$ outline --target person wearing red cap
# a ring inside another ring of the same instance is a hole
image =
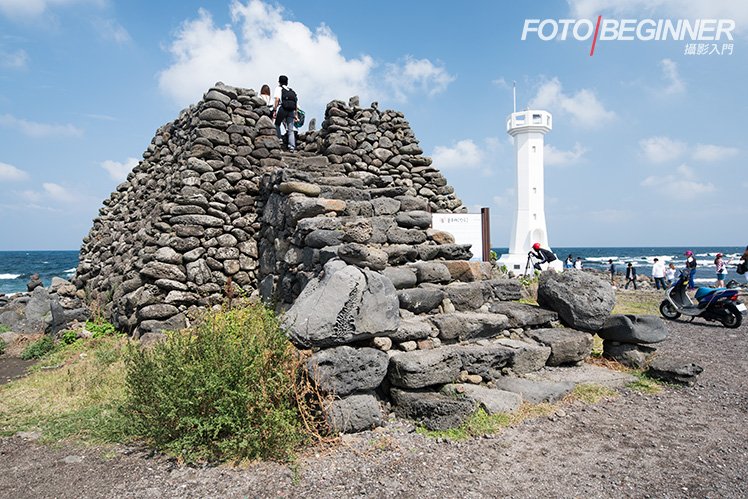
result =
[[[558,258],[549,250],[541,247],[540,243],[533,243],[532,250],[527,254],[533,257],[536,261],[533,266],[538,271],[542,270],[541,265],[545,263],[549,263],[554,261]]]
[[[694,277],[696,272],[697,262],[694,256],[692,251],[688,250],[683,254],[687,257],[686,262],[686,267],[689,273],[688,276],[688,290],[695,290]]]
[[[724,262],[722,253],[717,253],[714,262],[716,268],[717,280],[716,287],[724,287],[725,285],[724,280],[726,276],[727,272],[727,265],[732,261],[730,260]]]

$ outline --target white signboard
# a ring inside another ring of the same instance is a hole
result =
[[[470,261],[478,261],[482,260],[482,214],[463,214],[441,213],[434,213],[432,216],[432,228],[450,233],[454,236],[456,244],[472,244],[470,249],[473,255]]]

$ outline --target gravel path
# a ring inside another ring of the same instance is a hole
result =
[[[0,497],[282,497],[724,497],[748,497],[748,359],[748,325],[735,330],[698,321],[669,323],[670,338],[660,346],[659,354],[693,360],[705,369],[695,386],[686,388],[668,387],[656,396],[623,389],[622,396],[593,405],[567,405],[555,416],[526,421],[495,436],[458,443],[440,442],[415,434],[411,425],[392,421],[386,429],[344,437],[339,446],[302,457],[295,466],[261,463],[240,469],[224,467],[201,468],[181,467],[164,458],[149,458],[137,452],[45,447],[18,437],[0,439]]]

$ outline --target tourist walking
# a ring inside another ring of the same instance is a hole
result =
[[[581,257],[577,257],[577,258],[574,264],[574,268],[578,270],[581,270],[582,268],[582,261]]]
[[[567,257],[567,258],[564,263],[564,269],[570,269],[574,267],[573,257],[570,253]]]
[[[634,290],[638,289],[637,288],[636,277],[636,270],[631,262],[627,263],[626,276],[626,283],[623,289],[628,289],[629,285],[633,283]]]
[[[724,262],[722,253],[717,253],[714,262],[716,272],[717,280],[716,286],[719,288],[725,286],[725,280],[727,273],[727,266],[731,261]]]
[[[674,263],[671,262],[666,269],[665,274],[668,286],[672,285],[675,279],[675,275],[677,270],[674,264]]]
[[[281,124],[285,125],[288,141],[288,150],[292,152],[295,150],[295,136],[293,133],[293,123],[296,118],[296,111],[298,108],[298,99],[296,93],[288,85],[288,77],[284,75],[280,75],[278,80],[279,86],[275,88],[274,97],[273,111],[277,136],[282,139]]]
[[[652,276],[655,282],[656,288],[659,290],[661,286],[663,290],[667,289],[665,284],[666,268],[663,262],[660,262],[658,258],[654,258],[654,261],[652,269]]]
[[[614,285],[614,279],[616,271],[615,263],[614,265],[612,258],[608,260],[610,276],[611,281],[611,285]]]
[[[686,268],[688,272],[688,290],[695,290],[694,278],[696,272],[697,262],[691,250],[687,250],[683,255],[687,257],[686,262]]]

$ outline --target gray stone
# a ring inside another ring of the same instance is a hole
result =
[[[155,260],[165,263],[170,264],[176,264],[178,265],[182,263],[182,255],[178,253],[173,249],[169,247],[162,247],[157,250],[154,255]]]
[[[518,300],[522,297],[521,292],[521,284],[515,279],[491,279],[489,280],[481,281],[484,292],[484,298],[486,301],[493,300],[505,301]]]
[[[324,266],[324,277],[311,279],[284,317],[284,322],[289,329],[289,336],[295,344],[307,348],[314,346],[322,347],[340,345],[377,336],[385,336],[399,327],[398,303],[394,288],[389,280],[380,274],[348,265],[338,260],[332,260]]]
[[[187,321],[184,315],[180,313],[165,320],[144,320],[138,324],[136,332],[136,337],[139,337],[147,333],[159,333],[165,331],[175,331],[183,329],[187,326]]]
[[[371,200],[371,202],[375,215],[391,215],[396,214],[399,210],[401,205],[400,201],[392,198],[386,197],[379,197]]]
[[[416,229],[406,229],[399,227],[390,227],[386,232],[387,240],[393,244],[406,244],[413,245],[422,243],[426,241],[426,236],[423,231]]]
[[[319,229],[311,232],[305,237],[305,245],[314,248],[321,248],[329,246],[335,246],[341,244],[343,236],[342,232],[338,230],[333,230]]]
[[[540,306],[556,311],[564,324],[575,329],[593,332],[600,330],[609,316],[615,304],[615,293],[610,284],[601,278],[586,272],[543,272],[540,277],[538,288],[538,302]]]
[[[627,343],[622,343],[610,340],[603,340],[603,357],[614,360],[624,365],[634,368],[642,368],[646,367],[649,361],[656,350],[655,348],[639,344]]]
[[[439,306],[444,298],[444,292],[436,288],[413,288],[411,289],[404,289],[397,291],[397,295],[400,307],[416,314],[426,313]]]
[[[179,310],[174,305],[166,304],[152,304],[144,307],[138,310],[137,317],[141,320],[148,320],[152,319],[161,320],[167,319],[179,313]]]
[[[490,312],[506,315],[509,319],[509,328],[524,328],[540,326],[550,326],[551,323],[558,320],[558,313],[532,305],[514,302],[492,302],[489,308]]]
[[[549,347],[517,340],[505,339],[497,339],[496,342],[513,350],[513,353],[510,366],[513,372],[520,375],[537,371],[543,368],[546,364],[551,352],[551,348]]]
[[[535,404],[546,402],[552,403],[559,400],[572,391],[575,385],[570,382],[557,382],[539,381],[527,379],[509,377],[505,376],[495,380],[495,386],[499,389],[520,394],[525,401]]]
[[[395,332],[389,334],[389,336],[393,341],[401,342],[425,339],[431,336],[434,329],[430,322],[427,320],[413,317],[409,319],[402,319],[398,328]]]
[[[486,345],[472,344],[447,346],[441,348],[454,352],[459,356],[461,364],[461,369],[471,374],[476,374],[485,379],[495,379],[502,376],[502,369],[508,365],[512,359],[514,353],[512,349],[500,344],[495,343]]]
[[[418,210],[402,212],[397,214],[395,220],[398,225],[405,228],[411,228],[428,229],[431,225],[432,217],[430,212]]]
[[[473,313],[462,312],[438,315],[431,318],[432,322],[439,331],[439,338],[443,340],[452,340],[456,339],[460,341],[477,338],[487,338],[494,337],[502,333],[508,326],[508,320],[506,316],[499,314]]]
[[[311,197],[316,197],[320,195],[321,190],[318,185],[305,182],[293,181],[288,182],[282,182],[279,186],[279,191],[285,194],[289,194],[294,192],[303,194],[303,195]]]
[[[455,351],[444,348],[429,350],[419,350],[402,353],[391,358],[389,368],[389,380],[395,386],[414,389],[440,384],[450,383],[455,381],[459,375],[461,368],[461,360]]]
[[[141,351],[153,349],[157,344],[165,342],[168,338],[166,334],[160,333],[149,332],[141,335],[140,340],[140,347]]]
[[[476,408],[476,404],[472,399],[465,397],[459,397],[431,392],[414,392],[392,388],[391,393],[395,412],[398,416],[414,420],[422,424],[429,430],[444,430],[460,426],[464,422],[472,415]]]
[[[688,385],[693,385],[696,381],[699,375],[703,372],[703,368],[694,362],[682,359],[663,357],[658,357],[653,360],[649,367],[647,374],[652,377],[667,382]]]
[[[446,266],[439,262],[418,262],[409,266],[415,269],[417,278],[419,283],[427,282],[430,283],[448,283],[451,279],[451,275]]]
[[[357,243],[347,243],[340,245],[338,251],[338,256],[347,263],[363,268],[368,268],[372,270],[383,270],[387,265],[388,257],[386,252],[377,248],[367,246]]]
[[[611,315],[605,322],[603,326],[597,333],[602,339],[624,343],[647,344],[658,343],[664,341],[667,337],[668,333],[663,320],[658,317],[650,315]]]
[[[164,279],[174,280],[180,282],[184,282],[187,277],[181,267],[176,265],[155,261],[150,261],[140,271],[141,275],[155,280]]]
[[[545,328],[543,329],[535,329],[528,332],[528,335],[540,343],[551,348],[551,353],[547,361],[547,365],[552,366],[559,366],[569,364],[575,364],[581,362],[591,354],[593,343],[592,335],[588,333],[564,328]]]
[[[447,296],[456,310],[461,311],[475,310],[481,307],[484,303],[484,285],[480,282],[472,283],[453,283],[443,288]]]
[[[391,267],[387,266],[382,272],[387,278],[391,280],[395,289],[402,289],[415,287],[417,280],[415,272],[412,269],[404,267]]]
[[[316,385],[323,393],[335,395],[341,397],[359,391],[366,391],[375,389],[380,385],[386,374],[389,360],[388,355],[382,351],[371,348],[354,348],[347,346],[338,347],[319,351],[312,355],[307,363],[307,368]]]
[[[327,421],[333,431],[339,433],[354,433],[372,429],[383,425],[383,418],[380,405],[374,396],[370,394],[357,394],[333,401],[325,412]]]
[[[450,384],[444,386],[442,390],[446,395],[455,396],[461,395],[474,401],[477,405],[485,410],[488,415],[513,413],[518,410],[522,402],[522,398],[519,394],[507,391],[469,384]]]

